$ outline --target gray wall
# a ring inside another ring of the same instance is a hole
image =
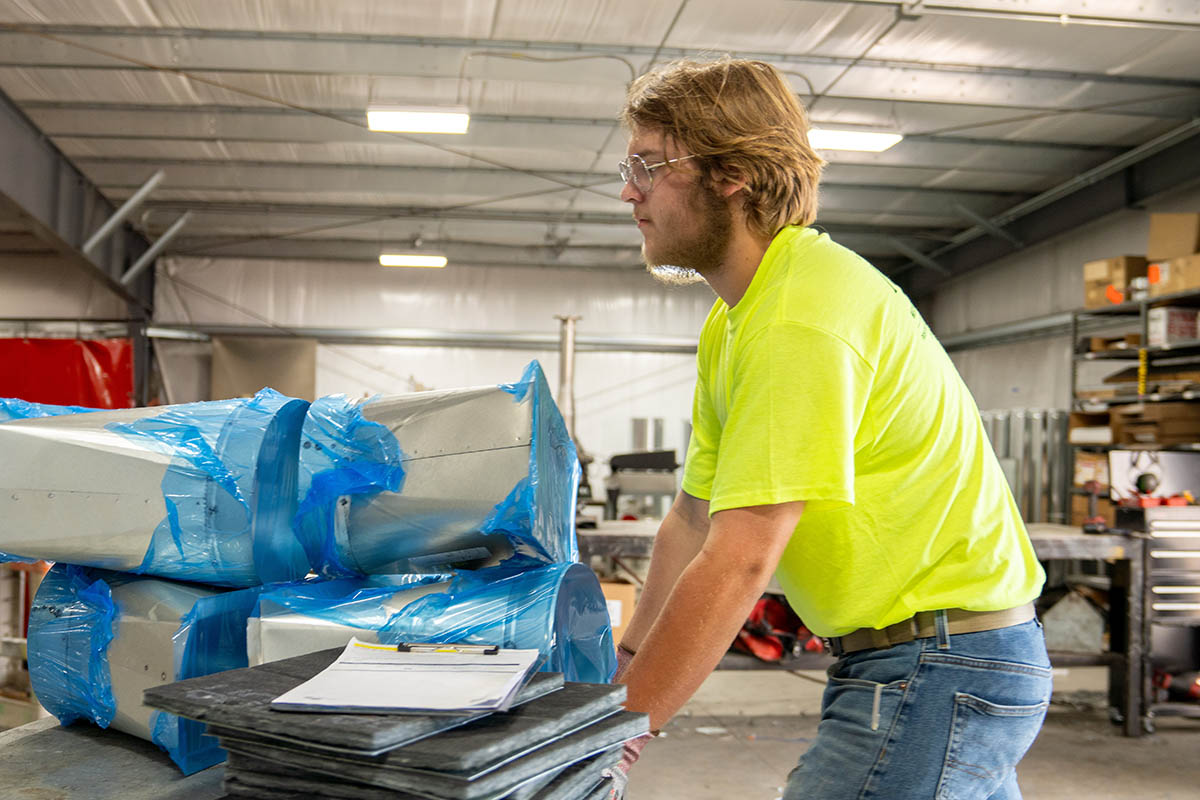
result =
[[[941,337],[1081,308],[1083,300],[1082,265],[1087,261],[1121,255],[1145,253],[1150,212],[1177,212],[1200,211],[1200,186],[1157,199],[1145,210],[1125,210],[1099,219],[1079,229],[948,282],[940,291],[918,303],[935,334]],[[982,409],[1043,407],[1066,408],[1070,403],[1070,343],[1065,335],[1017,343],[955,352],[950,354]]]

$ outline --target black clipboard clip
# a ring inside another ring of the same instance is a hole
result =
[[[464,643],[425,643],[401,642],[396,645],[397,652],[420,653],[441,653],[483,655],[497,655],[500,650],[499,645],[484,645]]]

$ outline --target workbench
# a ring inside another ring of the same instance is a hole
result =
[[[1145,602],[1145,538],[1137,534],[1086,534],[1076,526],[1034,523],[1027,526],[1035,552],[1040,560],[1095,560],[1113,562],[1114,571],[1109,613],[1110,651],[1098,653],[1051,653],[1051,662],[1057,666],[1103,665],[1109,668],[1109,701],[1114,717],[1127,736],[1140,736],[1147,731],[1146,711],[1150,697],[1150,678],[1148,666],[1150,628]],[[578,536],[581,559],[586,562],[593,555],[613,557],[650,557],[658,524],[656,520],[600,522],[596,529],[579,529]]]
[[[103,730],[83,721],[64,728],[52,716],[0,733],[0,796],[14,800],[215,800],[226,796],[221,787],[224,770],[220,765],[185,777],[165,753],[152,743],[115,730]]]

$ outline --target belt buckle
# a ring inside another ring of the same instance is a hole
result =
[[[841,645],[840,637],[822,637],[822,641],[824,652],[829,655],[839,658],[845,653]]]

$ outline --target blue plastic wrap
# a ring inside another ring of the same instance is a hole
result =
[[[65,725],[81,719],[149,738],[166,752],[186,775],[224,761],[225,755],[214,738],[204,735],[203,724],[158,711],[149,711],[140,704],[140,690],[159,683],[195,677],[246,666],[246,621],[256,606],[261,587],[224,591],[160,579],[59,564],[51,569],[39,589],[30,619],[28,658],[31,680],[39,701]],[[173,619],[179,613],[179,624],[169,640],[161,634],[162,653],[147,652],[157,641],[153,626]],[[173,666],[173,675],[142,673],[143,665],[167,659]],[[115,676],[121,677],[125,701],[119,701],[114,693]],[[135,709],[121,706],[135,693]],[[122,647],[122,634],[136,638]],[[137,663],[127,663],[132,648]]]
[[[578,560],[574,505],[581,473],[576,452],[538,363],[533,360],[516,383],[441,393],[367,401],[369,420],[363,407],[340,396],[323,398],[314,403],[305,422],[300,453],[300,504],[294,526],[316,571],[330,578],[378,572],[434,571],[484,560],[489,551],[514,569]],[[503,470],[488,474],[511,476],[512,489],[494,480],[485,494],[471,481],[497,464],[497,456],[510,449],[507,425],[522,442],[528,424],[528,463],[522,468],[510,460]],[[472,403],[484,413],[496,413],[504,392],[529,409],[523,421],[520,414],[497,414],[504,419],[477,418],[464,423],[457,404]],[[440,456],[454,457],[456,473],[437,473],[433,463]],[[428,452],[407,455],[403,449],[412,436],[422,440]],[[478,425],[486,443],[475,442],[458,424]],[[412,491],[413,477],[405,475],[411,459],[412,475],[426,475],[423,491]],[[444,444],[430,445],[430,430],[444,425]],[[434,474],[445,481],[446,493],[430,492]],[[504,537],[497,547],[487,541],[491,536]]]
[[[463,642],[500,645],[507,648],[536,649],[542,654],[541,670],[563,673],[569,681],[608,682],[616,670],[615,654],[606,603],[595,575],[581,564],[560,563],[516,572],[501,567],[443,575],[375,576],[369,578],[316,581],[269,589],[261,595],[258,614],[266,626],[273,615],[298,614],[347,628],[346,642],[355,631],[372,631],[380,641]],[[448,585],[396,608],[396,592],[448,581]]]
[[[46,417],[88,412],[102,410],[79,406],[66,406],[36,403],[16,398],[0,398],[0,423],[13,420]]]
[[[404,476],[401,451],[394,435],[384,425],[364,419],[360,406],[339,395],[320,398],[310,406],[303,427],[300,449],[298,481],[301,500],[293,524],[311,564],[325,575],[352,575],[358,573],[347,554],[346,532],[338,524],[338,504],[346,496],[362,502],[384,491],[398,492],[402,489]]]
[[[181,680],[248,666],[246,642],[247,620],[256,607],[262,586],[232,591],[197,600],[191,611],[184,616],[173,638],[175,661],[175,680]],[[156,710],[151,714],[152,741],[167,752],[184,774],[190,774],[223,761],[226,756],[214,737],[205,735],[203,723]]]
[[[32,687],[39,702],[65,726],[79,719],[86,719],[103,728],[108,726],[116,711],[116,703],[112,691],[108,659],[108,649],[113,637],[113,622],[115,611],[110,588],[104,580],[92,578],[87,571],[78,567],[58,564],[54,566],[43,579],[30,610],[27,644],[27,661]]]
[[[516,402],[531,402],[533,436],[528,477],[520,483],[484,524],[483,531],[487,533],[500,532],[509,537],[517,552],[540,561],[567,562],[579,560],[575,524],[575,510],[581,471],[577,450],[551,394],[547,381],[538,361],[533,359],[526,367],[520,380],[514,384],[500,385],[501,389],[514,395]]]
[[[307,555],[290,527],[296,499],[296,452],[307,403],[265,388],[251,398],[167,406],[162,413],[126,423],[110,423],[106,428],[146,448],[172,457],[161,485],[168,514],[155,530],[138,573],[227,586],[247,586],[298,579],[310,570]]]

